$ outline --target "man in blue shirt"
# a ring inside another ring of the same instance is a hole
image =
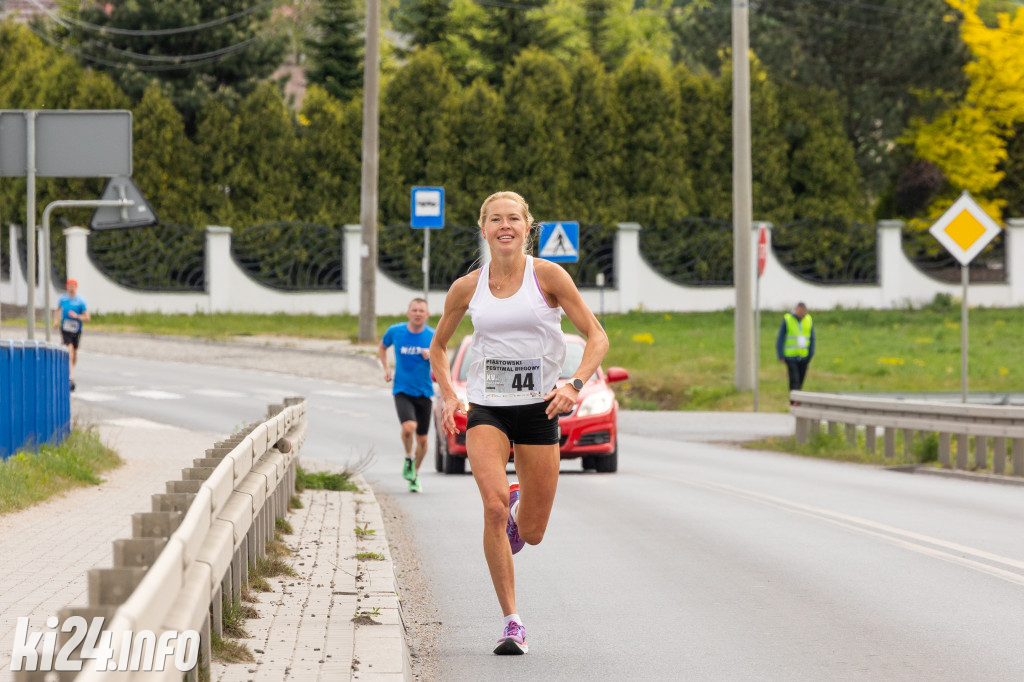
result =
[[[74,370],[77,360],[77,351],[80,341],[82,329],[82,323],[90,320],[90,314],[87,309],[86,301],[77,295],[78,282],[74,279],[68,279],[66,283],[67,292],[59,298],[57,307],[54,311],[53,327],[61,331],[63,343],[68,347],[70,364],[69,374],[71,391],[75,391]]]
[[[421,486],[418,476],[418,471],[428,448],[428,435],[431,417],[433,390],[429,358],[429,349],[435,330],[426,324],[429,314],[426,300],[416,297],[410,303],[406,314],[409,322],[392,325],[385,333],[378,349],[379,358],[384,369],[386,382],[394,380],[393,389],[394,400],[401,426],[401,437],[406,452],[403,468],[403,477],[408,480],[410,492],[421,492]],[[394,345],[395,371],[393,376],[388,362],[387,349]],[[413,444],[415,440],[415,462],[413,458]]]

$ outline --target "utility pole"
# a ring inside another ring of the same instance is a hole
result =
[[[379,0],[366,0],[366,30],[364,64],[364,85],[361,196],[361,235],[359,341],[364,343],[376,341],[375,280],[377,265],[378,176],[379,134]]]
[[[754,353],[752,296],[753,266],[751,248],[752,206],[749,37],[749,2],[745,0],[732,0],[733,109],[733,212],[735,312],[734,317],[735,362],[735,388],[740,391],[753,390]]]

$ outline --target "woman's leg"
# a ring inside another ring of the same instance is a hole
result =
[[[558,445],[524,445],[516,444],[515,449],[515,468],[519,482],[520,502],[516,521],[520,537],[527,543],[533,545],[539,544],[544,536],[552,508],[558,480],[560,458]]]
[[[485,556],[497,598],[505,616],[516,613],[514,572],[511,548],[506,533],[506,525],[508,514],[509,486],[506,472],[510,443],[506,435],[496,427],[484,424],[475,426],[467,431],[467,450],[471,468],[482,498],[484,510],[484,531],[483,542]]]

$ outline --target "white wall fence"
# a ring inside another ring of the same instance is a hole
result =
[[[87,253],[88,230],[76,226],[65,230],[68,275],[77,279],[81,295],[86,298],[93,313],[136,312],[190,313],[237,312],[262,313],[281,312],[322,314],[359,313],[361,244],[360,226],[347,224],[344,231],[344,291],[287,292],[260,285],[239,268],[231,257],[231,228],[211,226],[206,229],[206,292],[156,292],[132,290],[109,279],[93,263]],[[938,281],[924,273],[908,259],[902,246],[901,221],[880,221],[877,226],[877,284],[851,285],[815,284],[792,274],[778,261],[769,245],[766,268],[760,283],[760,306],[766,310],[787,310],[800,299],[814,309],[849,308],[884,309],[929,304],[938,293],[960,297],[961,284]],[[735,307],[735,288],[722,286],[686,286],[673,283],[650,267],[640,254],[640,224],[620,223],[615,242],[614,279],[617,287],[583,289],[583,297],[595,312],[622,313],[637,309],[671,312],[717,311]],[[971,284],[968,297],[971,306],[1012,307],[1024,305],[1024,219],[1010,219],[1006,228],[1006,282]],[[422,290],[397,284],[378,269],[376,280],[376,313],[395,316],[404,312],[411,298],[422,295]],[[17,230],[9,228],[11,280],[0,282],[0,302],[25,306],[27,299],[26,279],[18,259]],[[428,300],[432,312],[442,312],[445,291],[431,291]],[[751,232],[751,268],[755,268],[757,230]],[[60,292],[52,288],[51,300],[55,303]],[[36,298],[39,306],[44,297],[38,288]],[[445,258],[441,252],[432,258]]]

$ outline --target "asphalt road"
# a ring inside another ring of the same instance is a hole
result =
[[[228,433],[236,426],[262,417],[266,404],[297,393],[309,399],[309,432],[303,455],[344,465],[372,451],[376,457],[365,474],[376,490],[394,500],[412,522],[419,562],[442,624],[433,657],[440,680],[1022,680],[1024,675],[1024,489],[833,463],[742,449],[726,441],[792,428],[784,415],[623,414],[618,474],[581,473],[577,462],[565,462],[546,541],[517,555],[517,589],[531,649],[526,657],[496,657],[489,653],[502,624],[482,555],[480,504],[472,476],[443,476],[425,464],[422,495],[409,494],[400,475],[400,447],[390,394],[385,389],[261,372],[91,354],[79,361],[77,401],[129,415],[198,430]]]

